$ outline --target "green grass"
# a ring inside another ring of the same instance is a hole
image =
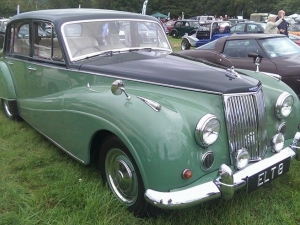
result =
[[[174,38],[170,36],[168,36],[168,38],[171,44],[172,48],[174,52],[177,52],[181,50],[181,44],[182,38]]]
[[[207,225],[242,225],[247,224],[264,225],[268,224],[293,225],[300,224],[300,177],[298,173],[300,169],[300,162],[292,161],[290,171],[284,176],[250,194],[246,194],[242,191],[237,193],[231,201],[218,200],[182,210],[172,211],[163,211],[155,218],[142,219],[136,218],[123,207],[110,193],[106,187],[102,185],[99,172],[95,168],[85,166],[76,161],[60,150],[38,133],[25,122],[12,122],[7,120],[1,112],[0,114],[0,225],[70,225],[85,224],[89,225],[100,224],[126,225],[139,224],[148,225],[152,224],[165,225],[171,225],[175,224],[186,225],[200,224]]]

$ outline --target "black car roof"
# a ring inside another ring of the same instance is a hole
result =
[[[43,10],[33,11],[21,13],[12,17],[11,21],[23,19],[40,19],[52,21],[56,24],[61,24],[65,22],[72,21],[80,20],[103,19],[134,19],[149,20],[158,21],[155,17],[135,13],[120,11],[110,10],[98,9],[76,8],[70,8],[68,9],[55,9]]]
[[[285,37],[285,35],[281,34],[273,34],[257,33],[252,33],[250,34],[235,34],[237,35],[233,34],[232,35],[225,37],[228,39],[226,40],[230,40],[247,39],[260,39],[276,37]]]

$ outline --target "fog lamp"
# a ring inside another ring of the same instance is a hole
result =
[[[281,133],[279,133],[275,135],[272,139],[272,150],[275,152],[279,152],[283,149],[284,145],[284,140],[285,142],[284,135]]]
[[[250,156],[249,155],[248,151],[244,148],[241,149],[237,151],[236,160],[236,165],[237,169],[242,169],[246,167],[248,165]]]

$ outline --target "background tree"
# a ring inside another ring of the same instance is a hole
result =
[[[222,16],[226,15],[231,16],[239,16],[243,14],[244,18],[249,18],[251,13],[256,12],[264,12],[277,14],[278,10],[283,9],[286,11],[286,15],[297,13],[300,13],[300,7],[299,0],[218,0],[188,0],[190,1],[182,0],[149,0],[147,7],[147,14],[151,15],[156,12],[160,12],[167,15],[170,11],[171,18],[178,18],[184,11],[185,18],[206,14],[213,15]],[[97,8],[118,10],[141,13],[144,0],[18,0],[14,1],[8,0],[0,0],[0,16],[11,16],[16,14],[17,5],[20,5],[21,12],[24,12],[38,9],[59,8],[77,8],[80,3],[82,8]]]

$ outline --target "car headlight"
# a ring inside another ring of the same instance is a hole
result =
[[[293,96],[286,92],[283,92],[278,98],[276,102],[275,109],[275,113],[278,118],[286,117],[291,113],[293,106],[294,101]]]
[[[200,119],[196,127],[195,133],[195,137],[196,141],[198,144],[203,146],[206,147],[214,143],[217,139],[219,135],[220,129],[220,123],[216,116],[215,116],[211,114],[206,114]]]

